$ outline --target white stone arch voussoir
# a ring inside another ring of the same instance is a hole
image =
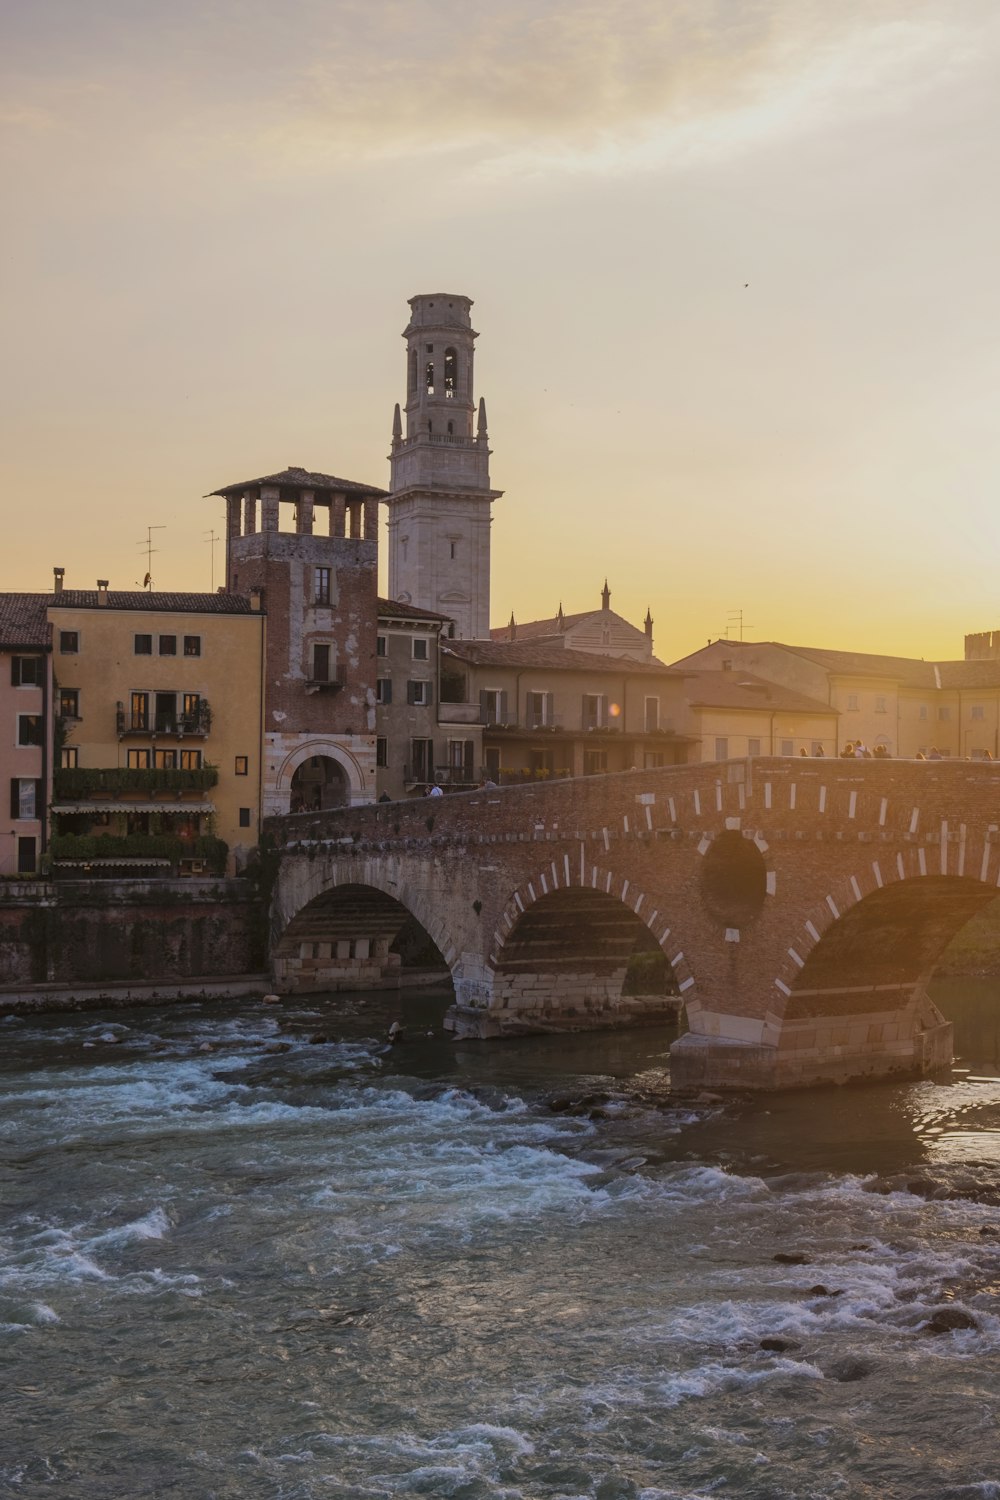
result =
[[[337,763],[343,770],[352,793],[364,793],[366,786],[364,772],[358,759],[347,747],[321,737],[316,737],[289,750],[282,760],[276,772],[275,788],[278,793],[290,792],[291,782],[296,770],[308,760],[320,755]]]

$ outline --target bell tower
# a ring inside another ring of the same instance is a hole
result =
[[[388,496],[389,590],[390,598],[454,618],[457,637],[489,640],[491,504],[503,492],[490,489],[488,435],[484,400],[474,400],[474,342],[478,335],[471,326],[471,299],[453,293],[415,295],[409,302],[411,315],[403,336],[406,342],[405,434],[400,406],[396,406],[393,426],[390,491]]]

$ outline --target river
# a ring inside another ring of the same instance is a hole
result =
[[[4,1415],[0,1428],[0,1495],[27,1500],[358,1500],[415,1495],[480,1500],[663,1500],[717,1494],[751,1500],[1000,1498],[1000,1151],[999,982],[948,980],[938,999],[957,1020],[962,1062],[949,1079],[683,1105],[669,1095],[667,1030],[470,1044],[442,1036],[443,995],[331,997],[97,1014],[6,1017],[2,1033],[0,1291]],[[386,1026],[401,1010],[405,1040],[388,1050]]]

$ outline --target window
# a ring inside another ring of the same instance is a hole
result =
[[[433,740],[420,738],[411,740],[410,744],[411,748],[410,767],[411,779],[419,781],[429,781],[433,779]]]
[[[928,706],[925,704],[921,704],[919,708],[919,718],[922,720],[928,720]]]
[[[129,749],[127,752],[127,769],[150,769],[150,753],[149,749]]]
[[[391,704],[392,700],[392,683],[390,678],[378,678],[376,682],[376,704],[385,706]]]
[[[647,733],[656,732],[659,728],[660,701],[658,697],[646,696],[644,700],[644,728]]]
[[[60,752],[60,769],[76,769],[78,766],[78,747],[72,746],[63,746]]]
[[[409,680],[408,685],[408,704],[415,706],[429,706],[432,701],[432,686],[429,681],[417,680]]]
[[[887,713],[887,701],[886,696],[876,695],[875,702],[875,713]]]
[[[449,543],[449,555],[451,560],[455,559],[457,555],[457,545],[456,541],[452,540]]]
[[[601,774],[607,771],[607,750],[584,748],[583,769],[585,775]]]
[[[847,709],[850,711],[858,711],[859,706],[858,695],[856,694],[849,694],[847,698]]]
[[[938,710],[938,716],[939,720],[944,721],[950,720],[950,706],[946,705],[941,705]]]
[[[644,769],[650,769],[662,767],[666,764],[666,759],[665,752],[661,751],[648,751],[644,753]]]
[[[237,776],[248,776],[248,757],[244,755],[235,757],[234,768],[234,774]]]
[[[75,654],[79,652],[79,632],[71,630],[64,630],[59,632],[59,649],[61,654]]]
[[[474,780],[474,740],[448,740],[448,762],[452,781],[459,779],[469,781]]]
[[[983,720],[985,716],[984,705],[973,705],[971,708],[971,720]]]
[[[507,724],[508,720],[508,703],[506,690],[484,689],[480,691],[480,720],[485,725]]]
[[[152,634],[134,634],[134,654],[139,655],[152,655]]]
[[[57,711],[60,717],[76,719],[80,717],[79,712],[79,690],[70,688],[64,688],[59,691]]]
[[[325,643],[315,643],[313,647],[312,680],[316,682],[330,682],[330,645]]]
[[[728,759],[729,753],[729,743],[727,737],[716,737],[715,742],[715,760],[719,761]]]
[[[37,842],[35,838],[19,836],[17,840],[17,874],[34,874],[37,867]]]
[[[820,757],[824,756],[823,744],[822,740],[813,740],[811,743],[811,753],[813,757]]]
[[[388,766],[387,743],[387,739],[381,736],[376,738],[376,765],[383,768]]]
[[[184,770],[200,770],[202,767],[202,752],[199,750],[181,750],[180,755],[180,768]]]
[[[10,815],[13,820],[32,820],[40,816],[42,804],[42,781],[34,778],[12,778],[10,785]]]
[[[12,686],[41,686],[44,679],[43,658],[36,657],[11,656],[11,680]]]
[[[452,399],[456,396],[458,368],[457,352],[452,346],[445,349],[444,360],[444,393],[446,399]]]
[[[582,723],[584,730],[590,730],[607,727],[607,700],[605,695],[593,694],[583,694],[583,714]]]
[[[18,714],[17,719],[17,745],[22,746],[41,746],[43,742],[43,721],[41,715]]]
[[[154,696],[155,709],[154,714],[154,730],[158,733],[163,732],[172,733],[177,731],[177,701],[176,694],[171,692],[156,692]]]
[[[423,637],[414,637],[411,643],[411,651],[412,659],[425,661],[429,659],[428,640]]]
[[[158,646],[160,655],[176,656],[177,652],[177,639],[176,635],[160,635]]]
[[[527,726],[532,729],[552,726],[554,718],[554,695],[550,692],[541,692],[533,691],[527,693],[526,698]]]
[[[782,739],[780,752],[782,756],[792,756],[794,752],[793,740],[789,739]]]
[[[154,766],[158,769],[171,770],[177,768],[177,753],[175,749],[157,749],[154,753]]]
[[[146,731],[149,727],[149,694],[143,691],[135,691],[130,694],[130,726],[132,730]]]
[[[251,809],[248,807],[239,807],[239,827],[251,827]]]
[[[184,635],[184,655],[187,657],[200,657],[201,653],[201,637],[198,635]]]
[[[748,755],[752,757],[761,755],[761,742],[760,738],[748,738]]]
[[[319,605],[329,605],[331,596],[331,569],[327,567],[315,567],[314,572],[314,604]]]
[[[378,635],[376,643],[376,655],[379,657],[385,657],[387,654],[387,638],[383,635]]]

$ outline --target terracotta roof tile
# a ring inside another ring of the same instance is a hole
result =
[[[224,496],[239,494],[262,485],[275,486],[299,490],[308,489],[355,495],[383,497],[388,493],[379,488],[359,482],[342,479],[338,477],[304,469],[296,466],[290,466],[281,472],[231,484],[210,493],[214,496]]]
[[[44,649],[48,646],[50,637],[47,616],[47,606],[51,596],[47,594],[6,593],[0,595],[0,649],[9,650],[21,648]]]
[[[54,608],[106,608],[116,610],[155,612],[227,614],[251,614],[249,597],[231,593],[184,593],[136,591],[132,592],[108,591],[106,605],[99,605],[99,591],[63,589],[60,593],[46,596],[47,605]]]
[[[727,671],[706,669],[683,673],[690,683],[688,699],[692,706],[757,709],[838,716],[838,711],[829,704],[751,674],[737,670]]]
[[[516,668],[523,667],[612,675],[620,680],[624,673],[678,678],[683,674],[672,668],[627,657],[614,657],[602,654],[579,651],[543,642],[508,643],[452,640],[442,644],[442,651],[472,665]]]

